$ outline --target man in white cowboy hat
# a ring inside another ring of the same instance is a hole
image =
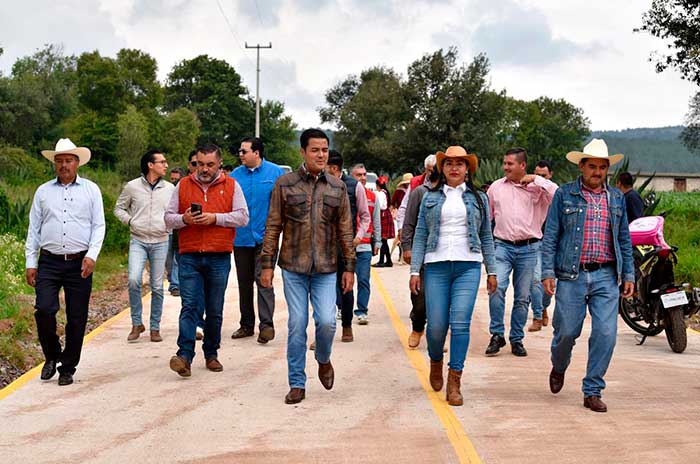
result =
[[[105,222],[101,192],[96,184],[77,175],[78,167],[89,162],[91,154],[89,148],[77,147],[67,138],[58,141],[54,150],[43,150],[42,155],[54,163],[57,178],[42,184],[35,193],[30,213],[30,221],[25,248],[26,262],[26,281],[36,292],[35,316],[40,343],[46,360],[41,373],[41,380],[50,380],[59,371],[59,385],[73,384],[73,375],[79,362],[88,314],[88,307],[92,285],[92,273],[105,236]],[[59,309],[59,291],[62,287],[65,293],[66,309],[65,346],[62,351],[56,329],[56,314]]]
[[[554,336],[551,347],[552,368],[549,378],[550,390],[556,394],[563,388],[565,372],[570,362],[572,349],[581,332],[587,308],[592,319],[586,375],[583,380],[584,406],[596,412],[607,412],[607,406],[601,399],[601,392],[605,387],[604,377],[612,356],[616,340],[618,303],[620,295],[619,284],[623,282],[622,297],[630,297],[633,291],[634,272],[631,243],[624,197],[618,189],[606,184],[608,169],[623,158],[623,154],[609,155],[607,146],[602,139],[593,139],[582,152],[572,151],[567,154],[567,160],[578,165],[581,173],[579,178],[560,187],[554,196],[547,218],[542,248],[542,276],[545,292],[552,296],[556,290],[556,304],[553,319]]]

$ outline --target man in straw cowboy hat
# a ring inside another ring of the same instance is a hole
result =
[[[54,163],[57,177],[41,185],[35,193],[30,213],[30,222],[25,247],[27,283],[36,290],[35,316],[39,338],[46,361],[41,372],[41,380],[50,380],[59,371],[59,385],[73,384],[73,375],[79,362],[88,314],[88,308],[92,285],[92,273],[105,236],[105,222],[101,192],[96,184],[77,175],[78,167],[90,161],[91,153],[87,147],[77,147],[68,138],[60,139],[53,150],[42,150],[43,156]],[[56,314],[59,309],[59,291],[62,287],[65,294],[66,307],[65,346],[63,351],[56,331]]]
[[[552,296],[556,290],[556,304],[553,319],[554,336],[551,347],[552,368],[549,379],[550,389],[555,395],[562,389],[566,370],[570,362],[572,349],[581,332],[587,307],[592,319],[587,371],[583,381],[584,406],[596,412],[607,412],[607,406],[601,399],[601,392],[605,387],[604,377],[613,353],[616,340],[618,300],[620,296],[619,283],[623,282],[622,297],[630,297],[633,291],[634,271],[631,245],[624,197],[620,190],[606,184],[608,168],[623,159],[623,154],[609,155],[605,141],[594,138],[581,152],[574,151],[567,153],[567,160],[578,165],[581,173],[579,178],[560,187],[554,197],[547,218],[543,242],[542,275],[545,292]]]
[[[491,340],[486,350],[486,356],[494,356],[506,345],[504,323],[505,297],[511,271],[513,275],[514,298],[511,313],[509,339],[512,353],[516,356],[527,356],[527,352],[523,344],[524,327],[527,320],[530,290],[543,233],[542,228],[552,197],[557,188],[556,184],[540,176],[526,173],[527,161],[527,154],[524,148],[515,147],[507,151],[503,160],[504,177],[494,182],[488,189],[491,217],[495,220],[494,236],[496,255],[498,282],[498,289],[489,298]]]

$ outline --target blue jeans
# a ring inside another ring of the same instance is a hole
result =
[[[371,251],[365,251],[363,252],[356,252],[356,263],[355,272],[357,276],[357,308],[354,312],[356,316],[367,315],[368,313],[368,306],[370,295],[370,276],[372,253]]]
[[[305,369],[307,346],[307,330],[309,315],[308,308],[310,299],[316,328],[315,333],[315,359],[320,363],[326,363],[330,361],[333,339],[336,327],[336,313],[335,309],[336,295],[336,273],[329,273],[305,274],[290,272],[283,269],[282,273],[285,297],[288,308],[288,335],[287,346],[288,380],[290,388],[305,388],[306,377]]]
[[[216,357],[220,346],[222,319],[225,292],[231,265],[231,253],[185,253],[180,255],[180,292],[182,304],[179,320],[179,334],[177,342],[179,348],[177,354],[191,362],[195,354],[194,350],[195,346],[196,329],[205,312],[203,347],[205,359]]]
[[[458,371],[463,369],[470,338],[470,327],[472,315],[480,283],[481,263],[470,261],[445,261],[434,263],[425,264],[425,293],[430,296],[426,300],[427,324],[427,339],[429,356],[434,362],[443,359],[443,349],[447,333],[449,327],[451,335],[449,368]]]
[[[490,333],[503,336],[505,332],[504,320],[506,291],[509,285],[510,274],[513,273],[514,300],[511,315],[509,339],[511,343],[522,340],[524,336],[524,326],[527,320],[531,284],[541,242],[537,242],[522,246],[515,246],[496,239],[495,244],[497,281],[498,279],[497,291],[489,296],[490,322]]]
[[[533,280],[530,289],[530,303],[533,313],[533,318],[542,320],[543,315],[543,301],[545,293],[541,280],[541,267],[542,263],[541,254],[541,249],[537,255],[537,262],[533,274]]]
[[[553,369],[564,374],[570,362],[572,349],[581,333],[587,306],[591,316],[591,332],[588,345],[588,360],[586,374],[583,380],[582,392],[587,396],[599,396],[605,387],[604,377],[610,362],[616,342],[619,289],[617,282],[616,267],[608,267],[595,271],[587,272],[581,271],[576,280],[559,280],[557,284],[556,297],[556,305],[553,317],[554,334],[551,346],[551,358]]]
[[[142,315],[142,295],[141,291],[144,268],[147,260],[150,266],[150,279],[149,283],[151,291],[150,330],[160,330],[160,322],[162,314],[163,300],[163,278],[165,270],[165,264],[168,248],[168,241],[153,243],[147,243],[131,238],[130,242],[128,260],[128,291],[132,323],[135,326],[143,324]]]
[[[173,234],[171,233],[169,237],[169,242],[168,253],[166,261],[166,269],[168,273],[168,277],[169,285],[168,291],[179,289],[178,269],[179,267],[178,260],[179,262],[179,256],[178,249],[173,248]]]

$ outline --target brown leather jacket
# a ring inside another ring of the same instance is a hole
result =
[[[273,269],[280,233],[283,233],[281,249],[279,257],[279,266],[287,271],[304,274],[337,272],[337,249],[340,244],[346,272],[354,272],[356,259],[352,243],[354,236],[349,201],[344,182],[332,176],[327,176],[322,173],[317,177],[310,174],[303,165],[298,170],[279,177],[272,191],[261,255],[261,264],[263,269]]]

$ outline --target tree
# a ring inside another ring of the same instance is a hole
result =
[[[237,144],[241,134],[249,133],[249,121],[254,121],[254,108],[246,98],[248,91],[241,83],[241,78],[234,68],[224,61],[201,55],[190,60],[185,60],[174,66],[167,79],[165,90],[165,110],[173,111],[182,106],[194,111],[202,124],[198,142],[213,142],[230,149]]]
[[[265,157],[275,163],[283,165],[288,165],[294,169],[300,165],[302,160],[298,150],[289,143],[295,138],[295,132],[296,126],[291,117],[284,114],[284,104],[276,101],[266,101],[261,106],[260,112],[261,126],[261,137],[264,143],[265,151]],[[255,104],[252,100],[250,104]]]
[[[171,161],[171,165],[184,165],[188,160],[188,156],[191,151],[196,145],[200,132],[201,123],[194,112],[186,108],[179,108],[165,116],[163,123],[162,138],[163,141],[162,146]]]
[[[157,63],[155,59],[148,54],[140,50],[134,49],[122,49],[118,52],[116,61],[125,91],[125,99],[127,103],[133,105],[139,110],[154,109],[161,106],[163,98],[163,91],[160,84],[157,79]]]
[[[700,85],[700,4],[695,0],[653,0],[650,9],[642,15],[642,26],[634,31],[646,32],[658,38],[670,41],[667,45],[668,53],[659,55],[653,53],[649,60],[655,62],[657,72],[662,72],[670,67],[678,70],[683,78]]]
[[[32,55],[18,59],[13,66],[11,76],[7,78],[0,77],[0,138],[14,145],[27,147],[33,152],[54,144],[61,135],[60,123],[77,111],[76,60],[74,56],[65,56],[60,46],[48,45]]]
[[[128,105],[126,111],[118,116],[117,127],[119,137],[116,149],[117,153],[117,165],[120,172],[129,178],[137,176],[140,172],[140,159],[146,151],[148,147],[148,123],[146,118],[132,105]]]
[[[64,132],[76,145],[90,148],[93,161],[99,163],[104,167],[111,168],[115,166],[117,159],[116,151],[119,138],[117,126],[117,118],[113,116],[101,114],[93,110],[86,109],[63,122]]]
[[[695,0],[653,0],[650,9],[642,15],[642,26],[634,31],[648,32],[655,37],[671,42],[666,44],[669,53],[660,55],[652,53],[649,60],[655,62],[656,72],[662,72],[670,67],[678,70],[683,78],[700,86],[700,3]],[[689,112],[686,118],[686,128],[681,135],[681,139],[690,151],[700,152],[700,91],[691,101]]]
[[[562,99],[555,100],[547,97],[541,97],[535,100],[527,102],[516,100],[511,101],[513,120],[512,145],[526,147],[528,152],[531,156],[530,163],[532,168],[538,159],[552,160],[558,170],[570,167],[564,155],[573,148],[581,146],[590,133],[589,120],[584,116],[583,111]]]

